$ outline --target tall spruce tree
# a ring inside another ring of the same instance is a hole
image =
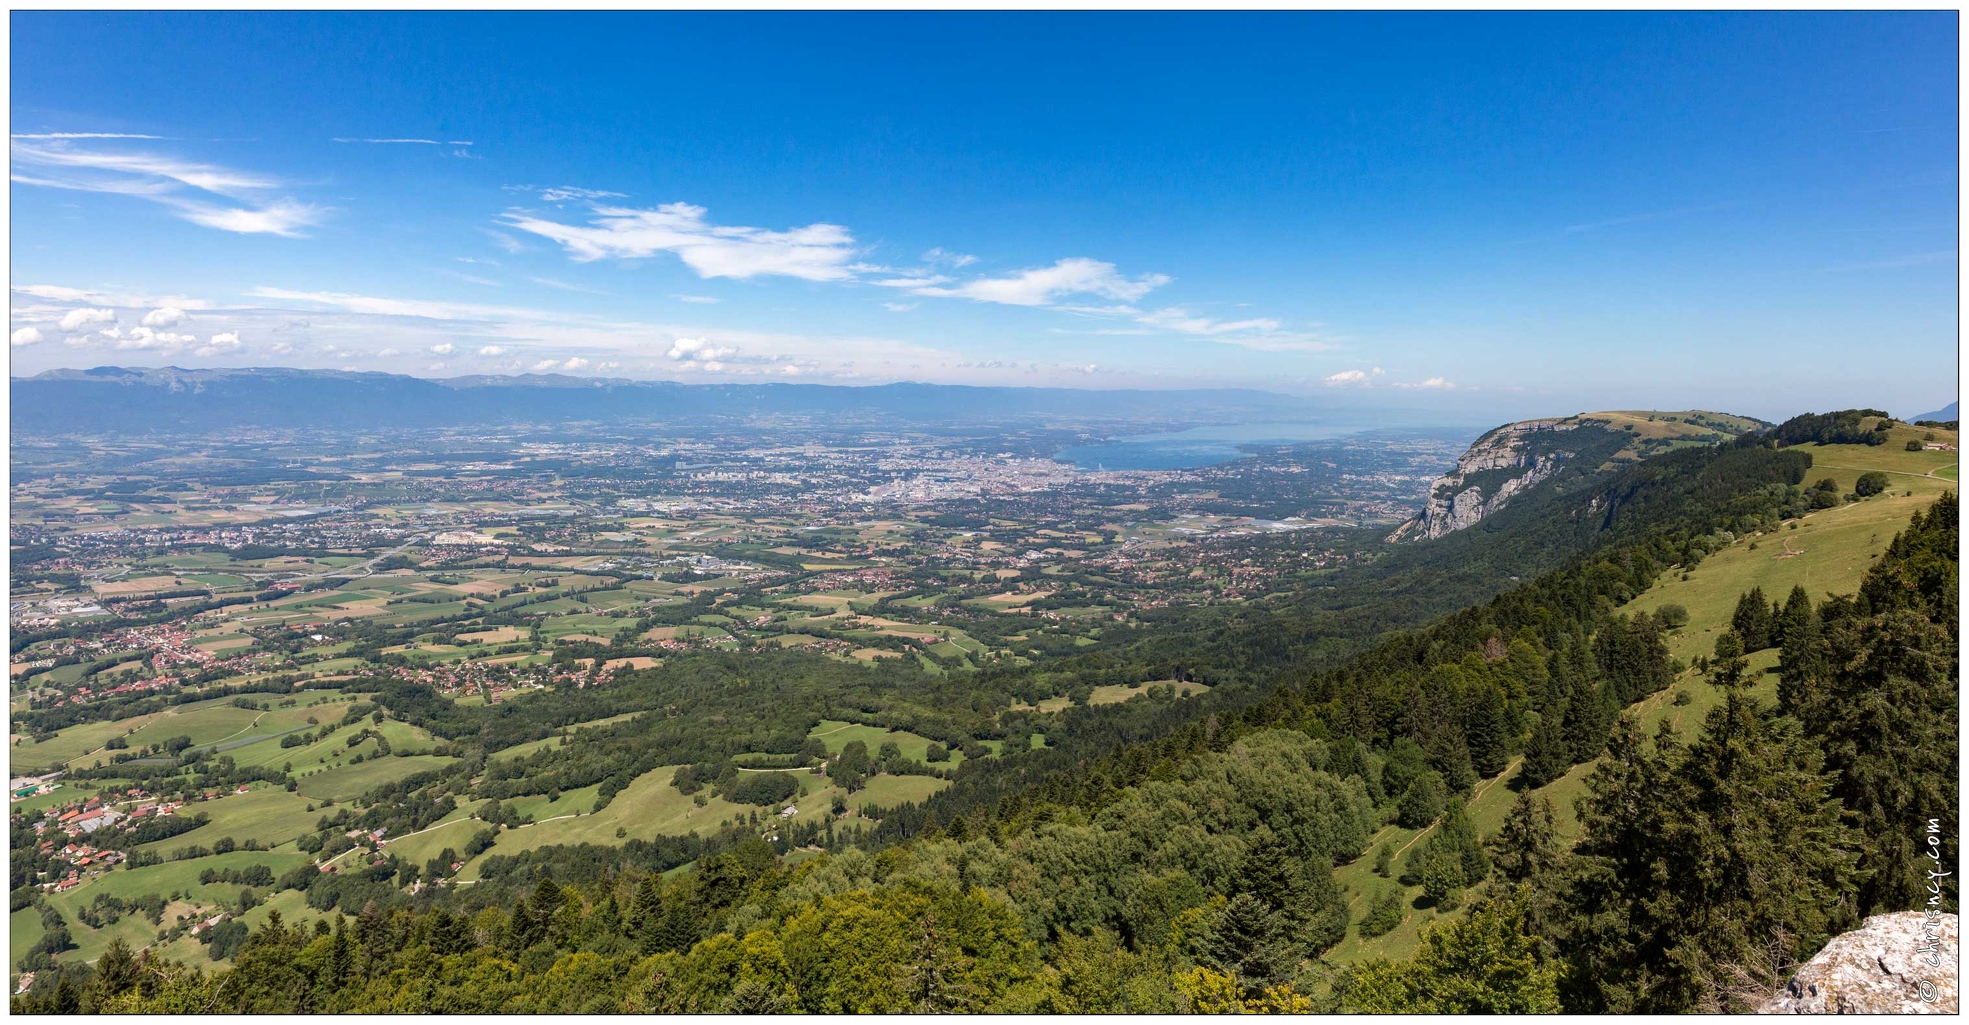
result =
[[[1773,635],[1775,618],[1771,604],[1760,587],[1755,587],[1741,595],[1732,617],[1731,628],[1741,637],[1745,652],[1755,652],[1772,646],[1775,642]]]
[[[1479,778],[1491,778],[1502,772],[1509,759],[1510,732],[1506,720],[1505,695],[1495,684],[1481,683],[1471,692],[1469,708],[1465,719],[1470,763]]]
[[[1519,794],[1496,834],[1492,836],[1487,845],[1493,864],[1506,879],[1512,882],[1523,882],[1545,874],[1558,864],[1560,852],[1556,829],[1556,813],[1549,798],[1525,792]]]
[[[1779,690],[1781,705],[1794,709],[1802,703],[1802,695],[1811,682],[1825,679],[1829,671],[1819,611],[1802,586],[1795,586],[1785,604],[1779,620],[1781,639],[1779,662]]]
[[[1795,683],[1788,680],[1780,699],[1824,750],[1827,768],[1838,774],[1834,789],[1866,838],[1858,900],[1861,914],[1928,908],[1932,897],[1942,909],[1955,910],[1960,892],[1954,875],[1930,875],[1953,867],[1929,857],[1931,835],[1951,845],[1959,830],[1958,698],[1959,658],[1956,615],[1959,544],[1954,496],[1946,496],[1896,537],[1863,582],[1857,602],[1828,602],[1821,661],[1802,660]]]
[[[1815,744],[1792,719],[1768,714],[1734,688],[1706,718],[1701,738],[1685,748],[1665,722],[1649,748],[1631,716],[1623,716],[1611,739],[1609,756],[1589,779],[1589,795],[1580,802],[1583,832],[1558,902],[1560,947],[1572,965],[1565,994],[1568,1011],[1654,1014],[1737,1009],[1729,998],[1738,973],[1767,962],[1775,945],[1780,957],[1801,961],[1816,952],[1831,935],[1856,923],[1848,894],[1861,838],[1843,819]]]
[[[1711,683],[1721,689],[1732,692],[1749,684],[1745,643],[1736,630],[1732,629],[1718,637],[1715,647],[1715,654],[1709,665],[1708,676]]]
[[[1564,725],[1571,763],[1575,764],[1594,760],[1605,750],[1611,716],[1598,683],[1588,680],[1579,685],[1567,705]]]
[[[1549,705],[1543,712],[1526,748],[1519,779],[1522,786],[1528,788],[1542,787],[1564,775],[1573,764],[1572,755],[1573,745],[1566,730],[1565,705],[1561,703],[1555,706]]]

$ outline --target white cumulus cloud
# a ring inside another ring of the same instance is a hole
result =
[[[452,343],[447,342],[429,347],[429,351],[435,354],[442,356],[451,354],[455,348]]]
[[[150,350],[175,351],[197,340],[193,335],[170,332],[159,332],[147,327],[140,326],[132,328],[127,334],[119,332],[115,336],[117,350]],[[208,354],[201,350],[200,355]]]
[[[35,344],[43,341],[43,333],[36,327],[27,327],[13,331],[10,338],[11,346],[23,346]]]
[[[736,354],[739,350],[734,346],[724,346],[718,345],[704,338],[680,338],[676,339],[666,354],[670,360],[720,360]]]
[[[180,308],[167,306],[152,310],[144,315],[141,321],[142,326],[156,328],[177,326],[190,319],[188,314]]]
[[[114,323],[117,319],[113,310],[87,307],[69,311],[60,319],[59,326],[64,333],[79,333],[95,325]]]
[[[1369,375],[1365,372],[1357,369],[1338,372],[1325,378],[1325,383],[1329,385],[1360,385],[1368,383]]]
[[[496,357],[504,354],[508,351],[505,347],[496,345],[489,345],[483,347],[478,350],[477,355],[483,357]]]

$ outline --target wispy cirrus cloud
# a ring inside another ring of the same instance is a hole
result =
[[[319,304],[355,313],[443,320],[553,319],[554,315],[544,311],[522,308],[433,300],[402,299],[323,291],[304,291],[258,286],[245,293],[254,297]]]
[[[164,205],[189,222],[234,233],[298,236],[301,229],[317,223],[325,211],[316,206],[271,194],[285,184],[276,177],[149,153],[117,152],[73,144],[72,139],[24,140],[17,136],[12,143],[13,181],[24,185],[133,196]]]
[[[9,136],[13,139],[44,140],[126,139],[149,140],[160,140],[167,137],[149,134],[96,132],[46,132],[44,133],[15,133]]]
[[[1277,330],[1281,324],[1272,318],[1254,318],[1231,321],[1220,320],[1194,315],[1179,307],[1169,307],[1136,317],[1138,322],[1149,326],[1182,333],[1210,336],[1241,332],[1269,332]]]
[[[603,290],[546,277],[532,276],[529,280],[542,286],[569,292],[593,295],[610,295]]]
[[[921,283],[917,279],[905,278],[886,283],[918,295],[972,299],[976,301],[1022,306],[1048,306],[1068,296],[1089,295],[1121,301],[1133,301],[1172,281],[1167,275],[1152,273],[1130,279],[1120,274],[1114,264],[1085,257],[1063,258],[1048,267],[1032,268],[1001,277],[981,277],[957,284]]]
[[[87,289],[53,285],[28,284],[10,286],[13,293],[58,302],[123,307],[175,307],[181,310],[199,310],[209,308],[212,304],[206,300],[177,295],[154,295],[98,289]]]
[[[505,226],[556,241],[578,263],[610,258],[647,258],[662,253],[672,253],[701,277],[745,279],[765,275],[786,276],[815,281],[843,281],[853,279],[854,238],[847,228],[821,222],[780,232],[756,227],[715,225],[706,219],[707,208],[679,202],[652,209],[594,206],[592,219],[585,225],[567,224],[519,210],[509,211],[501,220]]]
[[[474,144],[471,140],[445,140],[417,137],[365,138],[337,137],[332,142],[345,144],[396,145],[416,145],[436,147],[452,147],[451,156],[467,159],[478,159],[472,151]]]
[[[506,191],[536,194],[544,201],[559,204],[578,201],[589,201],[612,198],[627,198],[625,193],[573,186],[540,186],[524,184],[501,186]]]
[[[939,247],[935,247],[923,253],[920,258],[927,265],[947,265],[953,268],[961,268],[978,262],[978,258],[974,255],[952,252]]]
[[[440,146],[472,146],[474,142],[467,140],[441,140],[425,138],[343,138],[339,137],[331,140],[337,143],[348,144],[374,144],[389,145],[406,144]]]
[[[1563,234],[1576,234],[1623,226],[1733,209],[1739,204],[1733,202],[1713,203],[1651,211],[1568,225],[1559,230]]]

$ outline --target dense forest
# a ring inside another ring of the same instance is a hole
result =
[[[1671,569],[1692,567],[1731,538],[1809,511],[1804,443],[1849,427],[1835,414],[1719,446],[1684,449],[1550,491],[1438,543],[1397,552],[1291,604],[1175,613],[1129,647],[1100,650],[1036,674],[986,670],[926,691],[901,667],[852,668],[796,653],[699,655],[550,701],[461,708],[420,686],[377,680],[373,706],[442,738],[463,760],[324,816],[318,842],[335,843],[350,822],[410,829],[448,814],[476,783],[487,838],[508,825],[497,799],[601,783],[601,803],[653,767],[687,763],[676,784],[732,787],[731,758],[761,751],[804,765],[806,728],[823,716],[909,729],[950,748],[1001,738],[1003,752],[948,768],[867,757],[866,771],[944,773],[953,783],[923,804],[886,809],[871,832],[798,836],[827,853],[790,865],[791,831],[554,847],[489,860],[474,886],[437,886],[446,869],[387,860],[329,877],[305,867],[271,886],[304,890],[319,918],[230,935],[231,969],[200,970],[118,947],[13,1001],[19,1012],[135,1012],[1104,1011],[1659,1012],[1743,1010],[1759,982],[1871,913],[1927,905],[1925,828],[1956,837],[1957,517],[1954,494],[1914,517],[1851,596],[1745,594],[1730,628],[1695,668],[1727,694],[1690,735],[1642,733],[1627,709],[1691,668],[1670,660],[1662,617],[1616,611]],[[1366,857],[1462,914],[1431,929],[1415,957],[1335,968],[1321,959],[1350,923],[1332,868]],[[1026,744],[1035,723],[1003,708],[1009,695],[1160,678],[1213,683],[1209,698],[1071,708],[1047,723],[1044,746]],[[1489,843],[1478,841],[1464,802],[1521,756],[1526,789]],[[1591,762],[1577,842],[1561,844],[1551,803],[1528,790]],[[487,751],[628,711],[640,714],[519,760],[488,760]],[[1436,828],[1398,860],[1367,841],[1387,821]],[[1752,697],[1746,655],[1778,650],[1778,700]]]

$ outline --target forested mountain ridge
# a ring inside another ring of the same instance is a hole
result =
[[[488,866],[477,885],[403,895],[391,860],[339,880],[294,878],[335,925],[263,927],[239,948],[230,974],[168,969],[121,951],[16,1005],[21,1009],[458,1010],[1123,1010],[1344,1009],[1406,1011],[1684,1010],[1731,1006],[1733,976],[1780,929],[1802,948],[1861,909],[1901,901],[1887,822],[1934,802],[1953,807],[1954,592],[1956,537],[1952,494],[1899,535],[1852,599],[1754,602],[1701,670],[1724,697],[1693,744],[1613,722],[1621,709],[1683,687],[1672,614],[1632,606],[1660,582],[1743,554],[1743,541],[1812,514],[1811,454],[1750,440],[1651,459],[1604,486],[1522,508],[1454,549],[1499,560],[1538,537],[1568,547],[1564,566],[1421,630],[1397,634],[1351,660],[1321,662],[1314,647],[1266,640],[1298,612],[1252,613],[1196,632],[1152,638],[1139,653],[1090,655],[1085,672],[1121,675],[1137,665],[1224,683],[1209,700],[1069,710],[1047,729],[1047,747],[960,765],[955,785],[922,808],[896,808],[862,846],[790,866],[756,837],[717,837],[696,847],[544,848]],[[1413,912],[1351,884],[1369,872],[1415,880],[1423,908],[1475,907],[1471,917],[1446,916],[1414,958],[1335,969],[1336,944]],[[1476,809],[1534,764],[1549,779],[1588,779],[1580,844],[1568,852],[1532,789],[1486,845]],[[1671,916],[1635,911],[1669,896],[1649,887],[1663,865],[1701,876],[1714,843],[1747,869],[1716,872]],[[1902,798],[1845,823],[1827,812],[1863,778]],[[1746,820],[1796,823],[1779,837],[1717,829],[1718,802]],[[1764,704],[1749,668],[1782,650],[1779,703]],[[446,720],[425,694],[383,691],[391,712]],[[1949,763],[1924,763],[1878,741],[1912,730]],[[1783,900],[1745,885],[1758,877],[1783,879]],[[1757,804],[1779,776],[1788,804]],[[695,858],[696,869],[664,881],[661,870]],[[1651,799],[1662,812],[1637,820],[1631,808]],[[1867,696],[1894,687],[1891,707]],[[373,795],[378,808],[410,795]]]

